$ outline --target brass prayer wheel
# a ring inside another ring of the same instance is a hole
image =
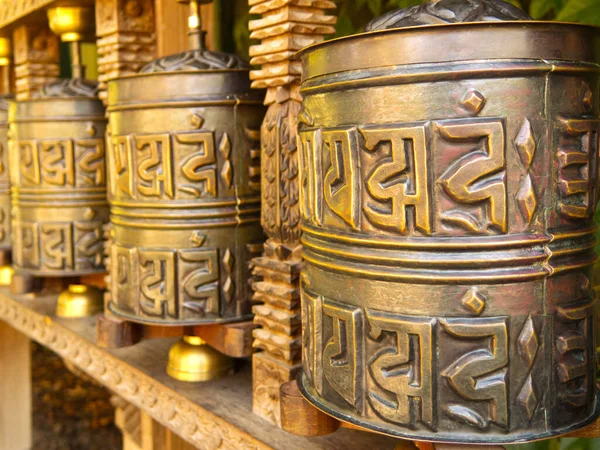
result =
[[[108,196],[111,207],[110,258],[110,300],[106,306],[112,313],[128,320],[149,324],[170,325],[213,323],[241,320],[250,317],[251,301],[249,260],[261,251],[263,238],[260,222],[260,127],[264,112],[261,93],[250,90],[248,65],[234,56],[200,49],[159,59],[143,69],[141,73],[108,82],[109,137],[109,169],[111,184]]]
[[[590,282],[592,266],[596,260],[593,214],[597,200],[600,123],[600,29],[591,26],[531,21],[513,6],[497,1],[454,2],[442,0],[390,14],[369,24],[365,33],[312,46],[300,52],[303,68],[303,104],[299,134],[304,265],[302,276],[303,372],[298,381],[305,397],[320,409],[340,419],[377,432],[419,440],[474,443],[501,443],[544,438],[583,426],[597,416],[596,359],[594,340],[595,295]]]
[[[39,276],[75,276],[104,272],[103,257],[103,226],[108,220],[109,211],[106,196],[105,155],[104,139],[106,124],[103,104],[97,97],[97,84],[77,79],[67,79],[45,86],[35,98],[11,103],[9,116],[12,142],[10,159],[12,184],[13,266],[18,273]]]

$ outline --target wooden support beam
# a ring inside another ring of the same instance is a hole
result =
[[[0,450],[25,450],[30,448],[32,444],[32,428],[31,359],[30,342],[29,338],[3,322],[0,323]]]
[[[335,8],[335,3],[328,0],[249,0],[250,13],[261,17],[249,22],[251,37],[262,41],[250,48],[251,64],[261,67],[251,72],[252,88],[267,89],[265,104],[269,107],[261,130],[263,175],[262,180],[262,224],[268,238],[263,256],[253,259],[253,274],[260,280],[253,283],[255,301],[260,304],[254,307],[255,323],[261,327],[254,330],[254,347],[262,351],[253,356],[253,412],[274,423],[280,423],[280,384],[296,379],[301,363],[301,333],[299,279],[301,262],[298,160],[296,141],[296,126],[301,100],[299,92],[300,80],[299,63],[293,60],[294,53],[304,46],[324,40],[325,36],[334,32],[335,16],[326,14],[326,10]]]
[[[332,417],[325,414],[307,402],[302,396],[295,380],[289,382],[282,384],[280,390],[280,398],[281,404],[280,408],[282,429],[290,433],[302,436],[320,436],[332,433],[340,427],[340,422]]]
[[[99,95],[102,100],[106,102],[107,81],[122,76],[136,73],[145,65],[156,58],[156,42],[154,4],[154,0],[139,0],[134,2],[125,0],[96,0],[96,25],[98,57],[98,78],[101,90]]]
[[[35,23],[22,25],[13,30],[13,50],[15,69],[15,95],[17,100],[28,99],[44,85],[56,80],[59,76],[59,38],[51,32],[47,25]]]

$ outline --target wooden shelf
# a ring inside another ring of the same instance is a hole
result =
[[[243,361],[239,372],[229,378],[203,383],[185,383],[169,378],[165,371],[169,347],[177,340],[170,338],[147,340],[131,347],[111,350],[101,349],[95,345],[95,318],[75,319],[62,319],[54,316],[56,295],[38,295],[11,296],[8,288],[0,288],[0,319],[27,336],[52,350],[109,389],[137,407],[188,442],[202,449],[315,449],[346,450],[370,448],[393,449],[399,440],[355,430],[341,429],[331,435],[315,438],[301,438],[287,433],[252,413],[252,390],[250,362]]]

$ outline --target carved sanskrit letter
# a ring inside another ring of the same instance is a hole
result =
[[[558,307],[558,317],[562,322],[574,324],[574,329],[561,334],[556,337],[556,348],[558,355],[557,371],[560,382],[568,386],[561,397],[574,407],[583,407],[587,402],[591,383],[588,382],[588,374],[592,373],[595,362],[593,356],[594,349],[589,347],[590,326],[594,316],[595,302],[589,302],[585,304],[571,307]]]
[[[310,379],[317,392],[322,396],[322,383],[323,379],[322,360],[323,342],[322,317],[322,296],[310,294],[303,284],[301,295],[302,312],[303,362],[305,373]]]
[[[128,194],[129,197],[134,197],[133,166],[133,156],[131,140],[131,136],[114,136],[110,148],[109,159],[113,167],[110,172],[115,177],[114,181],[110,183],[112,195],[116,195],[118,190]]]
[[[41,181],[40,175],[39,152],[38,143],[34,140],[25,140],[23,141],[18,141],[17,146],[20,157],[20,172],[23,180],[35,185],[39,185]]]
[[[435,122],[443,137],[448,140],[485,140],[484,148],[471,152],[460,158],[449,167],[439,180],[446,192],[459,202],[471,204],[485,201],[489,201],[489,223],[503,232],[507,231],[507,198],[505,178],[505,140],[503,122],[498,119],[479,121],[470,121],[465,124],[464,119]]]
[[[78,173],[83,185],[90,186],[105,186],[105,165],[104,160],[105,154],[104,139],[82,139],[75,142],[77,153],[82,156],[78,156]]]
[[[182,291],[180,293],[179,317],[184,318],[189,311],[195,317],[203,317],[207,313],[219,314],[220,310],[219,277],[219,258],[217,249],[206,249],[200,250],[194,249],[178,251],[179,268],[178,266],[179,285]]]
[[[15,233],[16,231],[15,248],[13,254],[19,267],[40,268],[40,253],[39,230],[39,224],[35,222],[22,222],[16,226]]]
[[[140,300],[140,308],[143,313],[152,316],[157,316],[163,318],[170,317],[177,318],[175,287],[175,254],[170,251],[139,250],[139,259],[141,271],[140,288],[142,296]]]
[[[139,296],[138,259],[136,248],[127,248],[112,244],[111,249],[111,271],[112,293],[112,300],[119,306],[127,305],[132,296]]]
[[[442,374],[456,393],[466,400],[481,401],[489,400],[488,417],[483,417],[475,411],[463,405],[451,404],[446,409],[447,414],[482,429],[487,428],[490,420],[499,425],[506,427],[508,423],[508,403],[507,394],[508,390],[506,381],[508,358],[508,339],[507,322],[505,318],[480,318],[476,319],[440,319],[446,333],[461,339],[476,339],[489,338],[489,348],[483,348],[471,351],[459,358],[444,370]]]
[[[360,309],[350,307],[326,300],[323,304],[323,313],[332,318],[333,330],[333,336],[328,342],[323,352],[323,373],[332,388],[345,400],[356,409],[360,415],[364,410],[364,368],[363,317]]]
[[[42,238],[41,239],[45,266],[51,269],[61,270],[73,267],[73,249],[72,226],[70,223],[44,223],[41,227]]]
[[[68,185],[75,186],[74,154],[73,141],[69,140],[49,140],[41,141],[41,149],[42,157],[41,161],[42,179],[51,184],[62,186]]]
[[[359,128],[366,141],[367,150],[374,151],[388,143],[390,150],[390,157],[383,160],[381,164],[376,167],[368,178],[367,187],[369,194],[375,199],[382,202],[391,202],[391,211],[382,213],[382,207],[368,205],[365,209],[365,214],[375,224],[385,228],[397,230],[403,234],[407,232],[407,207],[414,206],[415,227],[427,234],[431,234],[431,226],[429,198],[427,187],[428,176],[425,125],[407,127],[387,126],[370,126]]]
[[[434,366],[435,351],[433,333],[435,319],[395,316],[383,313],[369,312],[367,316],[373,338],[379,339],[384,331],[395,333],[396,347],[387,347],[378,352],[372,359],[369,369],[374,380],[382,388],[395,394],[397,401],[392,403],[374,391],[369,391],[369,397],[372,407],[384,420],[405,425],[413,425],[415,419],[425,423],[433,429],[436,424],[436,408],[434,394],[435,379]]]
[[[596,205],[596,188],[595,184],[597,168],[596,167],[597,155],[600,148],[600,121],[589,119],[565,119],[562,124],[567,136],[577,137],[581,140],[580,149],[574,148],[567,148],[558,150],[559,170],[559,188],[561,196],[559,207],[560,213],[570,219],[582,219],[590,217],[593,213]]]
[[[358,230],[360,207],[360,190],[358,174],[358,147],[355,128],[347,129],[334,129],[322,131],[322,141],[328,149],[331,162],[331,166],[325,175],[324,182],[324,198],[331,211],[341,218],[353,228]]]
[[[155,135],[144,135],[135,137],[136,145],[139,152],[144,152],[147,148],[149,152],[149,157],[144,159],[140,158],[137,171],[140,178],[138,185],[138,191],[146,196],[161,197],[164,189],[164,194],[170,198],[174,198],[174,190],[173,185],[170,137],[169,134],[157,134]]]
[[[195,133],[175,134],[174,151],[176,155],[181,155],[182,147],[193,145],[198,149],[183,161],[181,167],[181,171],[187,180],[197,183],[202,183],[202,185],[192,184],[185,184],[178,187],[178,190],[192,195],[196,197],[208,196],[217,197],[216,166],[214,136],[212,132],[199,132]]]
[[[76,237],[75,251],[76,253],[75,257],[76,269],[91,269],[101,267],[103,256],[102,222],[74,222]]]
[[[300,152],[299,156],[301,176],[301,201],[303,218],[308,221],[312,221],[318,225],[322,225],[322,217],[323,213],[322,202],[323,195],[322,176],[322,148],[321,133],[320,129],[306,130],[301,131],[298,138],[299,143],[298,147]]]

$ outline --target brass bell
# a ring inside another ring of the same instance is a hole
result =
[[[167,369],[167,373],[172,377],[180,381],[193,382],[200,382],[212,380],[228,374],[233,371],[233,359],[224,355],[205,343],[205,341],[199,337],[193,336],[185,336],[170,349]]]
[[[68,289],[60,293],[57,304],[56,313],[57,317],[70,318],[79,318],[94,315],[100,313],[103,309],[103,294],[101,290],[96,287],[78,284],[74,285],[68,285]]]

